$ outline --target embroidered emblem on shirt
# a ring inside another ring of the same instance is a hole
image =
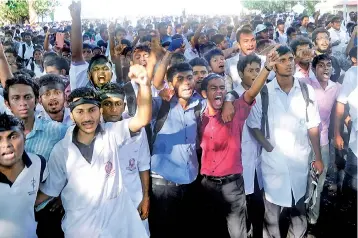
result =
[[[135,158],[134,160],[133,158],[129,160],[129,165],[126,169],[130,171],[132,171],[136,170],[136,163]]]
[[[32,191],[28,192],[29,195],[32,195],[37,193],[36,189],[35,191],[36,185],[36,181],[33,176],[33,179],[31,181]]]
[[[115,170],[113,170],[113,166],[112,162],[108,161],[105,166],[106,176],[106,178],[115,174]]]

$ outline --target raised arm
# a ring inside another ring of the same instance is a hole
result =
[[[137,112],[135,116],[130,120],[129,125],[129,129],[133,132],[137,132],[143,127],[150,123],[152,115],[152,103],[151,86],[150,81],[147,76],[147,73],[144,67],[140,65],[135,65],[130,67],[129,75],[130,79],[135,81],[139,86],[137,98]]]
[[[5,55],[4,52],[3,46],[1,42],[0,43],[0,77],[1,83],[3,88],[5,88],[6,80],[12,77],[13,77],[11,70],[8,63]]]
[[[172,56],[172,52],[168,51],[167,51],[161,61],[154,75],[153,80],[153,84],[156,89],[159,90],[163,89],[164,85],[164,80],[168,65],[169,65]]]
[[[254,81],[249,89],[245,92],[244,96],[244,100],[249,104],[251,104],[255,98],[261,90],[261,89],[265,83],[268,76],[270,72],[273,68],[278,62],[279,56],[276,50],[281,45],[276,45],[267,56],[267,61],[266,59],[265,65],[262,69],[259,74]]]
[[[350,39],[347,46],[346,50],[346,54],[348,57],[350,50],[354,47],[354,43],[356,36],[357,38],[357,26],[355,26]]]
[[[191,42],[193,47],[197,45],[198,43],[199,38],[203,28],[204,28],[205,24],[200,24],[196,30],[193,39],[192,37],[192,42]]]
[[[49,42],[50,30],[48,29],[45,36],[44,43],[44,50],[48,52],[50,51],[49,47],[50,43]]]
[[[83,53],[83,41],[82,37],[81,18],[81,3],[80,1],[76,2],[73,1],[69,8],[72,20],[71,33],[70,37],[71,41],[72,62],[75,63],[80,62],[84,62]]]

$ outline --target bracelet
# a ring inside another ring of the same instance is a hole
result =
[[[224,101],[227,102],[232,102],[236,100],[235,96],[230,93],[227,93],[225,96],[225,97]]]
[[[267,71],[271,71],[273,69],[269,69],[265,64],[264,66]]]

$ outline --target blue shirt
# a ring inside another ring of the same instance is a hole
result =
[[[66,133],[68,126],[62,124],[58,122],[37,118],[35,118],[34,126],[30,133],[26,135],[25,150],[26,152],[35,154],[43,156],[47,160],[49,159],[51,151],[56,143],[63,139]]]
[[[169,181],[180,184],[188,184],[194,181],[198,174],[198,160],[196,152],[197,136],[197,120],[195,116],[194,109],[199,103],[206,103],[196,93],[190,98],[188,107],[185,111],[178,101],[177,97],[174,95],[170,102],[170,110],[167,118],[162,128],[157,135],[153,147],[153,154],[151,158],[151,170]],[[159,110],[161,106],[162,100],[161,98],[153,98],[153,112],[152,129],[154,127]],[[206,108],[202,105],[202,111]]]

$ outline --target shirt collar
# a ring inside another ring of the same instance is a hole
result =
[[[43,119],[35,117],[35,119],[33,129],[35,131],[42,131],[44,127],[43,128],[43,123],[44,125]]]
[[[76,125],[73,130],[72,137],[72,142],[74,143],[78,142],[77,138],[77,134],[79,129],[77,126],[78,125]],[[98,124],[98,125],[95,131],[95,137],[93,138],[98,137],[96,136],[100,133],[102,134],[104,133],[104,129],[102,128],[101,124]]]
[[[276,78],[275,77],[273,81],[272,79],[274,86],[275,89],[279,89],[279,90],[283,91],[279,85]],[[294,78],[293,87],[298,88],[300,88],[300,86],[298,81],[299,80]]]
[[[24,151],[22,156],[22,160],[23,160],[25,166],[28,168],[32,165],[32,162],[27,153]]]
[[[199,94],[194,91],[193,95],[190,97],[189,102],[187,109],[193,108],[194,107],[200,103],[201,98],[202,98],[200,94]],[[178,101],[178,97],[176,95],[172,95],[174,96],[170,99],[170,104],[173,105],[177,105],[179,100]]]

